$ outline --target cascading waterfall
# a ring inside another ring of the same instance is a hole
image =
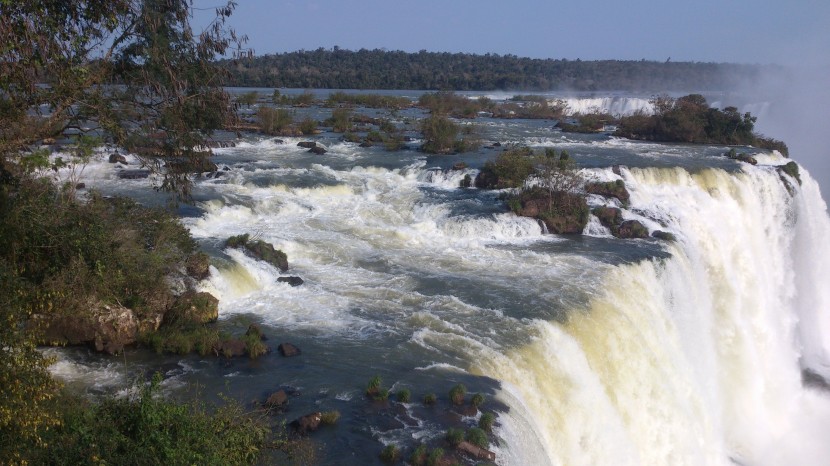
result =
[[[563,322],[537,321],[537,338],[530,344],[502,355],[493,351],[478,360],[477,371],[504,380],[508,397],[519,400],[524,421],[507,420],[506,437],[536,438],[511,449],[515,455],[511,464],[541,464],[529,443],[543,449],[549,464],[745,464],[749,465],[826,464],[830,449],[821,436],[830,419],[830,398],[802,385],[801,366],[824,375],[827,369],[828,310],[827,271],[830,222],[814,181],[804,173],[804,186],[790,194],[778,173],[769,167],[732,174],[710,168],[694,175],[682,169],[634,169],[625,172],[634,208],[651,217],[662,219],[679,240],[670,247],[671,257],[610,268],[601,286],[601,292],[582,309],[572,309]]]

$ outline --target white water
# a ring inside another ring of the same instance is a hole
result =
[[[599,112],[610,114],[616,116],[624,116],[631,115],[637,112],[644,112],[649,114],[653,112],[653,106],[647,98],[633,97],[625,97],[617,96],[615,97],[579,98],[567,98],[561,99],[566,103],[567,107],[566,113],[571,115],[576,114],[586,114]]]
[[[511,464],[627,464],[676,465],[680,464],[821,465],[830,461],[830,447],[823,435],[830,424],[830,397],[801,385],[801,366],[827,376],[830,309],[828,274],[830,223],[815,182],[803,172],[804,186],[791,198],[775,171],[765,168],[753,168],[733,176],[714,169],[693,176],[681,169],[645,169],[624,173],[636,208],[668,221],[680,240],[671,247],[672,258],[612,268],[604,280],[601,293],[582,309],[573,309],[566,323],[537,322],[538,335],[534,342],[505,354],[494,352],[479,360],[477,371],[506,380],[510,398],[521,400],[519,411],[526,422],[511,420],[509,438],[535,438],[547,456],[542,463],[533,448],[511,448]]]

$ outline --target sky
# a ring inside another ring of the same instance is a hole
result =
[[[338,46],[350,50],[384,48],[391,50],[513,54],[518,56],[538,58],[656,60],[794,64],[806,57],[830,65],[830,0],[690,0],[564,1],[520,0],[508,3],[500,0],[310,0],[239,0],[230,24],[239,32],[249,36],[248,46],[258,55]],[[224,0],[195,0],[194,5],[208,14]]]
[[[825,199],[830,199],[830,138],[823,138],[830,123],[830,0],[618,0],[570,1],[517,0],[509,3],[501,0],[240,0],[228,25],[248,37],[247,45],[257,55],[335,47],[352,50],[384,48],[388,50],[512,54],[520,57],[595,60],[601,59],[714,62],[785,65],[795,70],[789,79],[771,78],[745,91],[759,101],[773,102],[770,112],[757,126],[764,134],[788,142],[793,158],[804,164],[820,182]],[[216,6],[224,5],[224,0],[194,0],[194,27],[207,23]]]

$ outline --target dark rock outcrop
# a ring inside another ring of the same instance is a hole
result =
[[[202,154],[197,154],[192,157],[175,159],[168,162],[166,166],[169,171],[173,173],[197,173],[214,172],[218,171],[218,166],[208,158],[211,156],[207,152]]]
[[[465,162],[461,161],[453,164],[452,169],[453,170],[462,170],[466,168],[467,168],[467,164]]]
[[[602,225],[610,229],[615,236],[620,224],[623,222],[621,209],[617,208],[604,206],[602,207],[593,208],[592,212],[599,220]]]
[[[284,390],[280,389],[269,396],[265,401],[264,406],[270,409],[282,410],[286,408],[289,400],[288,396]]]
[[[618,229],[618,233],[614,236],[625,239],[640,238],[646,238],[649,236],[648,229],[637,220],[628,220],[621,223]]]
[[[255,258],[269,263],[278,268],[283,272],[287,271],[289,267],[286,254],[280,250],[275,249],[272,245],[261,240],[250,240],[249,234],[244,234],[229,238],[226,242],[226,247],[235,248],[240,248],[248,254]]]
[[[321,424],[322,416],[322,412],[314,412],[306,415],[294,420],[290,424],[296,431],[299,435],[306,435],[317,430]]]
[[[295,276],[287,276],[285,277],[278,277],[277,281],[280,282],[286,283],[293,287],[296,287],[301,285],[305,282],[299,277]]]
[[[245,336],[249,337],[253,336],[261,341],[267,340],[259,325],[255,324],[250,324],[246,331]]]
[[[120,163],[126,165],[128,164],[127,160],[125,156],[116,152],[111,154],[110,153],[109,160],[108,158],[109,163]]]
[[[144,169],[131,169],[129,170],[120,170],[116,173],[119,179],[144,179],[148,178],[150,174],[150,170]]]
[[[484,449],[477,446],[467,441],[463,441],[458,444],[456,448],[460,451],[469,455],[474,458],[489,461],[495,461],[496,457],[495,453]]]
[[[525,191],[510,200],[511,209],[518,215],[536,218],[543,222],[550,233],[563,234],[581,234],[588,221],[590,212],[585,198],[578,194],[563,192],[553,192],[552,196],[546,189],[534,188]]]
[[[791,161],[784,165],[778,167],[779,171],[788,175],[796,180],[800,185],[802,182],[800,176],[799,165],[795,162]]]
[[[236,339],[230,339],[219,342],[213,349],[216,356],[223,356],[227,358],[231,358],[244,356],[246,353],[246,345],[243,341]]]
[[[651,235],[652,237],[666,241],[672,242],[676,241],[676,239],[675,235],[669,232],[665,232],[660,230],[655,230]]]
[[[310,152],[319,155],[325,154],[328,151],[323,147],[318,145],[314,145],[316,146],[310,148],[308,152]]]
[[[298,148],[299,147],[310,149],[311,149],[317,146],[316,142],[312,141],[302,141],[297,144]]]
[[[630,195],[625,186],[625,183],[621,180],[615,180],[617,181],[605,182],[593,182],[585,184],[585,191],[590,194],[595,194],[607,197],[613,197],[618,199],[625,205],[629,204]]]
[[[198,292],[188,291],[177,298],[171,309],[164,315],[164,324],[201,324],[215,322],[218,318],[218,299],[206,292]]]
[[[91,344],[96,350],[114,354],[119,353],[124,347],[136,343],[141,324],[138,318],[132,310],[122,306],[108,305],[97,303],[88,312],[81,314],[63,315],[59,314],[41,315],[35,315],[32,322],[39,338],[42,343],[53,345],[66,345]]]
[[[210,276],[210,260],[206,253],[199,252],[188,257],[185,263],[185,266],[187,275],[197,280],[204,280]]]
[[[301,350],[293,344],[289,343],[282,343],[278,346],[278,350],[282,356],[286,357],[290,357],[297,356],[301,354]]]
[[[753,157],[749,155],[745,154],[742,153],[737,156],[737,160],[741,162],[748,163],[752,165],[757,165],[757,160]]]

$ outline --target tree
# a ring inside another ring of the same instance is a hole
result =
[[[215,66],[214,59],[224,54],[234,45],[238,54],[245,40],[226,28],[226,21],[235,7],[233,0],[216,10],[216,19],[203,31],[195,33],[189,23],[191,8],[189,0],[89,0],[82,2],[67,2],[62,0],[0,1],[0,129],[0,160],[7,172],[18,175],[33,147],[42,141],[68,134],[96,134],[143,157],[146,164],[164,174],[163,188],[187,196],[190,184],[186,173],[162,170],[163,162],[178,158],[198,159],[209,155],[200,150],[212,131],[222,126],[234,113],[228,94],[220,87],[227,73]]]

